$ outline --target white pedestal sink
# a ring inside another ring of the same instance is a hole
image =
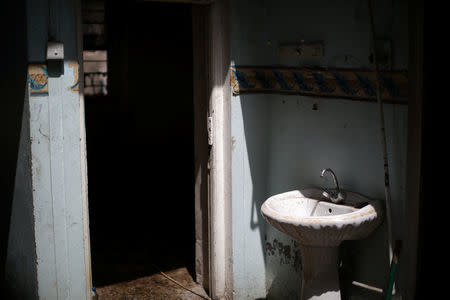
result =
[[[341,299],[338,274],[339,252],[339,246],[342,241],[366,238],[382,221],[381,204],[376,200],[372,200],[355,193],[346,191],[347,196],[344,204],[335,204],[327,201],[322,195],[322,190],[313,188],[288,192],[272,196],[263,203],[261,211],[267,222],[282,232],[287,234],[299,242],[302,260],[302,293],[301,300],[337,300]]]

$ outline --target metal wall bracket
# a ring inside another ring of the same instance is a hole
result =
[[[64,44],[60,42],[52,41],[48,41],[47,46],[47,51],[46,55],[47,65],[48,77],[59,77],[64,74]]]

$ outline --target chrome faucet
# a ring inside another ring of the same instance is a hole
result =
[[[324,189],[322,195],[329,200],[334,203],[339,203],[344,201],[346,197],[346,196],[345,192],[340,190],[338,183],[337,178],[335,174],[330,168],[327,168],[322,170],[320,177],[324,177],[325,173],[329,172],[333,178],[335,186],[335,188],[333,189]]]

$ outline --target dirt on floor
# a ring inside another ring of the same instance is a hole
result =
[[[191,276],[185,267],[163,272],[187,288],[203,296],[201,297],[181,287],[164,276],[160,273],[156,273],[149,276],[143,277],[130,281],[117,283],[105,286],[97,287],[97,291],[99,300],[144,300],[148,299],[163,300],[180,299],[199,300],[208,299],[208,296],[200,285],[194,282]]]

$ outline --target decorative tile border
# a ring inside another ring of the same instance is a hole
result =
[[[231,83],[233,95],[237,95],[249,93],[269,93],[292,94],[320,97],[345,98],[349,99],[360,100],[376,101],[376,85],[375,72],[347,69],[330,69],[326,70],[318,69],[255,67],[237,66],[231,68]],[[407,72],[382,72],[381,76],[382,92],[382,99],[387,102],[400,103],[407,103],[408,99],[408,83]]]
[[[77,61],[72,61],[68,63],[68,67],[72,69],[73,71],[73,76],[74,80],[72,85],[68,87],[68,91],[69,90],[76,93],[80,92],[79,91],[79,66]]]
[[[28,76],[27,76],[29,84],[30,92],[30,96],[33,97],[44,96],[48,96],[48,80],[47,65],[43,64],[28,65]]]

